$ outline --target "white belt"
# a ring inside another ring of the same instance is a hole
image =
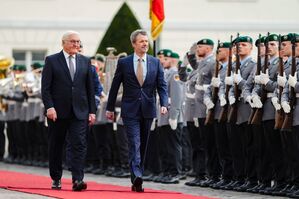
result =
[[[296,93],[296,98],[299,98],[299,93]]]
[[[171,104],[171,98],[168,98],[168,104]]]
[[[195,94],[190,93],[186,93],[186,97],[191,99],[195,99]]]
[[[196,84],[195,87],[195,89],[202,91],[206,91],[209,86],[208,84],[202,85],[200,85]]]
[[[275,97],[274,93],[267,93],[267,98],[270,98]]]

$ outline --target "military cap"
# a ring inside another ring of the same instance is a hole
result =
[[[257,48],[259,44],[264,43],[267,37],[265,36],[261,36],[260,38],[255,41],[255,45]]]
[[[14,65],[12,68],[12,70],[17,71],[26,71],[26,66],[24,65]]]
[[[223,42],[219,43],[219,48],[230,48],[231,44],[230,42]]]
[[[178,53],[172,52],[171,55],[172,59],[173,58],[179,59],[180,58]]]
[[[236,42],[235,40],[236,43],[243,42],[248,42],[252,44],[253,42],[252,38],[248,36],[238,36],[240,37],[236,38]]]
[[[42,68],[43,66],[43,65],[37,62],[34,63],[30,66],[34,69]]]
[[[163,55],[166,57],[171,57],[172,51],[169,49],[164,49],[163,51]]]
[[[281,42],[288,41],[293,41],[291,40],[295,37],[295,33],[288,33],[287,35],[283,35],[281,38]]]
[[[105,62],[105,56],[101,54],[97,54],[96,53],[95,58],[97,61]]]
[[[197,45],[201,44],[202,45],[209,45],[213,46],[214,44],[214,42],[210,39],[202,39],[198,41],[197,44]]]
[[[164,49],[162,49],[158,51],[157,54],[158,55],[164,55],[164,51],[163,53]]]
[[[276,34],[270,34],[267,38],[266,36],[265,43],[267,42],[274,41],[279,41],[279,36]]]
[[[14,65],[9,68],[14,71],[17,70],[18,66],[19,65]]]
[[[294,35],[295,37],[295,42],[298,43],[299,43],[299,34],[294,33],[296,34]]]

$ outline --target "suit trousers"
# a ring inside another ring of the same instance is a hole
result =
[[[143,169],[144,165],[145,156],[147,149],[148,142],[150,133],[150,127],[153,119],[151,118],[146,118],[141,117],[137,118],[123,118],[123,122],[126,130],[128,140],[129,152],[129,163],[131,175],[131,182],[133,183],[136,177],[142,177],[144,168]]]
[[[5,149],[5,138],[4,131],[5,123],[4,121],[0,121],[0,160],[2,160],[4,155]]]
[[[69,119],[57,119],[54,123],[52,120],[48,120],[49,140],[49,163],[50,175],[53,180],[57,180],[61,179],[62,175],[62,166],[63,148],[65,141],[67,133],[68,135],[68,140],[70,143],[70,151],[71,155],[70,160],[70,165],[72,172],[72,180],[83,180],[84,176],[84,165],[87,149],[87,134],[86,136],[88,125],[88,120],[78,120],[74,115]]]

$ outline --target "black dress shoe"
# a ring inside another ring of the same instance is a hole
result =
[[[170,175],[166,177],[161,180],[161,183],[168,184],[178,184],[179,182],[180,176],[178,175],[172,176],[174,175]]]
[[[211,186],[219,181],[218,179],[211,178],[204,181],[201,181],[199,184],[200,187],[207,187]]]
[[[199,182],[204,181],[207,179],[204,177],[196,177],[194,180],[186,182],[185,185],[190,186],[198,186]]]
[[[232,180],[225,179],[221,179],[221,180],[214,184],[210,186],[211,188],[216,189],[220,189],[220,187],[224,186],[230,183],[231,181]]]
[[[233,190],[234,188],[242,186],[244,183],[244,181],[240,180],[236,180],[238,181],[233,181],[225,186],[220,187],[220,189],[227,190]]]
[[[267,192],[265,191],[267,190],[271,188],[272,188],[271,185],[271,183],[262,183],[260,187],[259,186],[259,191],[257,192],[253,192],[256,193],[265,194],[265,196]]]
[[[73,182],[72,190],[75,191],[79,191],[86,190],[87,189],[87,185],[84,181],[80,181],[76,180],[77,181]]]
[[[144,189],[142,187],[143,179],[140,177],[135,177],[134,181],[133,179],[133,184],[131,188],[132,191],[135,192],[144,192]]]
[[[257,186],[257,182],[248,181],[247,180],[244,184],[238,187],[235,187],[233,190],[240,192],[244,192],[248,189],[250,189],[256,186]]]
[[[51,188],[55,190],[60,190],[61,188],[61,180],[53,180],[52,183],[52,187]]]
[[[270,187],[271,188],[266,188],[263,192],[263,194],[268,195],[275,195],[275,193],[280,192],[286,187],[286,183],[275,183],[274,186]]]
[[[292,187],[293,186],[289,184],[287,185],[283,188],[281,190],[273,191],[271,195],[280,196],[286,196],[290,191]]]
[[[299,198],[298,195],[299,197],[299,186],[295,185],[293,185],[288,191],[286,194],[286,196],[293,198]]]

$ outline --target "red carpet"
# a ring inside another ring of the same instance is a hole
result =
[[[51,183],[51,179],[48,177],[28,174],[16,172],[6,171],[0,171],[0,188],[22,192],[52,197],[70,199],[92,199],[96,198],[103,199],[163,199],[212,199],[208,197],[194,196],[176,192],[153,190],[149,189],[145,189],[145,193],[135,193],[130,191],[130,187],[126,187],[106,184],[102,184],[93,182],[87,182],[88,186],[87,190],[82,192],[74,192],[70,189],[72,184],[70,179],[63,179],[62,184],[62,190],[54,190],[50,189]]]

